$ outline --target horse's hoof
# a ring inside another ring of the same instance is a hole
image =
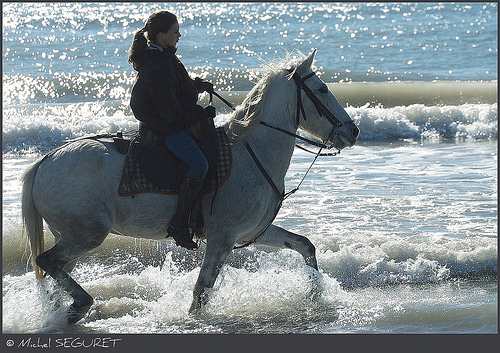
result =
[[[76,304],[72,304],[68,310],[67,315],[67,323],[71,325],[74,324],[84,318],[91,305],[79,306],[74,305]]]
[[[205,312],[206,306],[209,300],[209,293],[206,292],[208,291],[204,291],[203,294],[198,294],[198,292],[197,291],[193,291],[193,300],[191,306],[189,310],[189,314],[195,316],[199,315],[203,315]]]
[[[195,315],[201,311],[201,305],[198,305],[198,303],[195,303],[193,302],[188,312],[192,315]]]
[[[317,273],[314,273],[309,277],[311,281],[310,283],[311,285],[308,293],[308,297],[313,301],[318,301],[321,297],[323,293],[323,288],[321,278],[321,274]]]
[[[198,314],[201,310],[203,306],[207,303],[207,299],[205,295],[200,295],[195,291],[194,290],[193,300],[189,310],[189,314]]]
[[[319,301],[322,295],[322,294],[321,290],[317,289],[312,289],[309,293],[309,297],[312,302],[316,302]]]

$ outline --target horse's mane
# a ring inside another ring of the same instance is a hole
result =
[[[261,58],[261,67],[255,71],[261,77],[243,101],[237,108],[228,124],[229,136],[233,145],[239,145],[243,144],[247,141],[253,130],[259,123],[265,99],[270,87],[269,83],[273,80],[286,69],[290,69],[295,70],[299,64],[305,60],[306,56],[297,50],[292,52],[287,52],[285,57],[281,59],[275,59],[272,61],[266,61]]]

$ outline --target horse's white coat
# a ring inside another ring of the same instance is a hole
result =
[[[157,194],[142,194],[122,198],[116,193],[125,158],[115,150],[110,143],[86,139],[71,143],[51,153],[25,171],[23,193],[23,214],[35,257],[42,252],[36,245],[42,236],[36,226],[36,210],[59,240],[45,257],[50,260],[56,274],[48,272],[55,277],[65,265],[101,244],[110,231],[127,236],[160,240],[165,239],[166,227],[175,212],[177,197]],[[292,132],[296,132],[296,86],[286,68],[295,67],[298,74],[303,76],[310,72],[315,52],[309,55],[274,67],[256,86],[238,109],[226,127],[233,143],[233,165],[230,177],[218,191],[211,211],[211,194],[204,198],[205,231],[207,245],[199,277],[194,290],[192,309],[198,309],[206,300],[205,293],[207,288],[211,288],[225,259],[235,246],[255,239],[273,219],[280,201],[243,145],[248,142],[262,164],[280,190],[285,190],[284,180],[294,150],[295,138],[258,124],[260,120]],[[355,144],[357,129],[350,118],[331,93],[318,93],[326,85],[314,75],[306,83],[341,122],[347,122],[337,130],[336,148],[340,149]],[[305,238],[272,225],[263,235],[256,240],[257,244],[294,249],[303,255],[308,265],[317,268],[313,245]],[[308,120],[301,119],[299,127],[324,141],[328,140],[333,126],[326,118],[320,116],[306,95],[301,96]],[[70,288],[78,293],[79,288]]]

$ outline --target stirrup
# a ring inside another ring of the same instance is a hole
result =
[[[184,233],[176,228],[172,225],[170,224],[167,229],[167,237],[170,236],[175,240],[177,246],[180,246],[186,248],[190,250],[194,250],[198,248],[198,244],[191,239],[189,235],[189,232],[186,228],[186,233]]]

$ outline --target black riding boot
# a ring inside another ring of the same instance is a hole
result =
[[[189,227],[193,229],[194,234],[199,234],[197,235],[201,237],[203,234],[204,221],[203,216],[202,208],[203,204],[202,204],[204,196],[200,193],[194,203],[191,209],[191,212],[189,218]]]
[[[189,215],[192,207],[203,185],[203,179],[199,179],[195,177],[188,175],[181,184],[179,191],[177,210],[167,229],[168,236],[172,236],[178,245],[192,250],[198,247],[196,243],[192,240],[192,236],[189,231],[188,224]]]

